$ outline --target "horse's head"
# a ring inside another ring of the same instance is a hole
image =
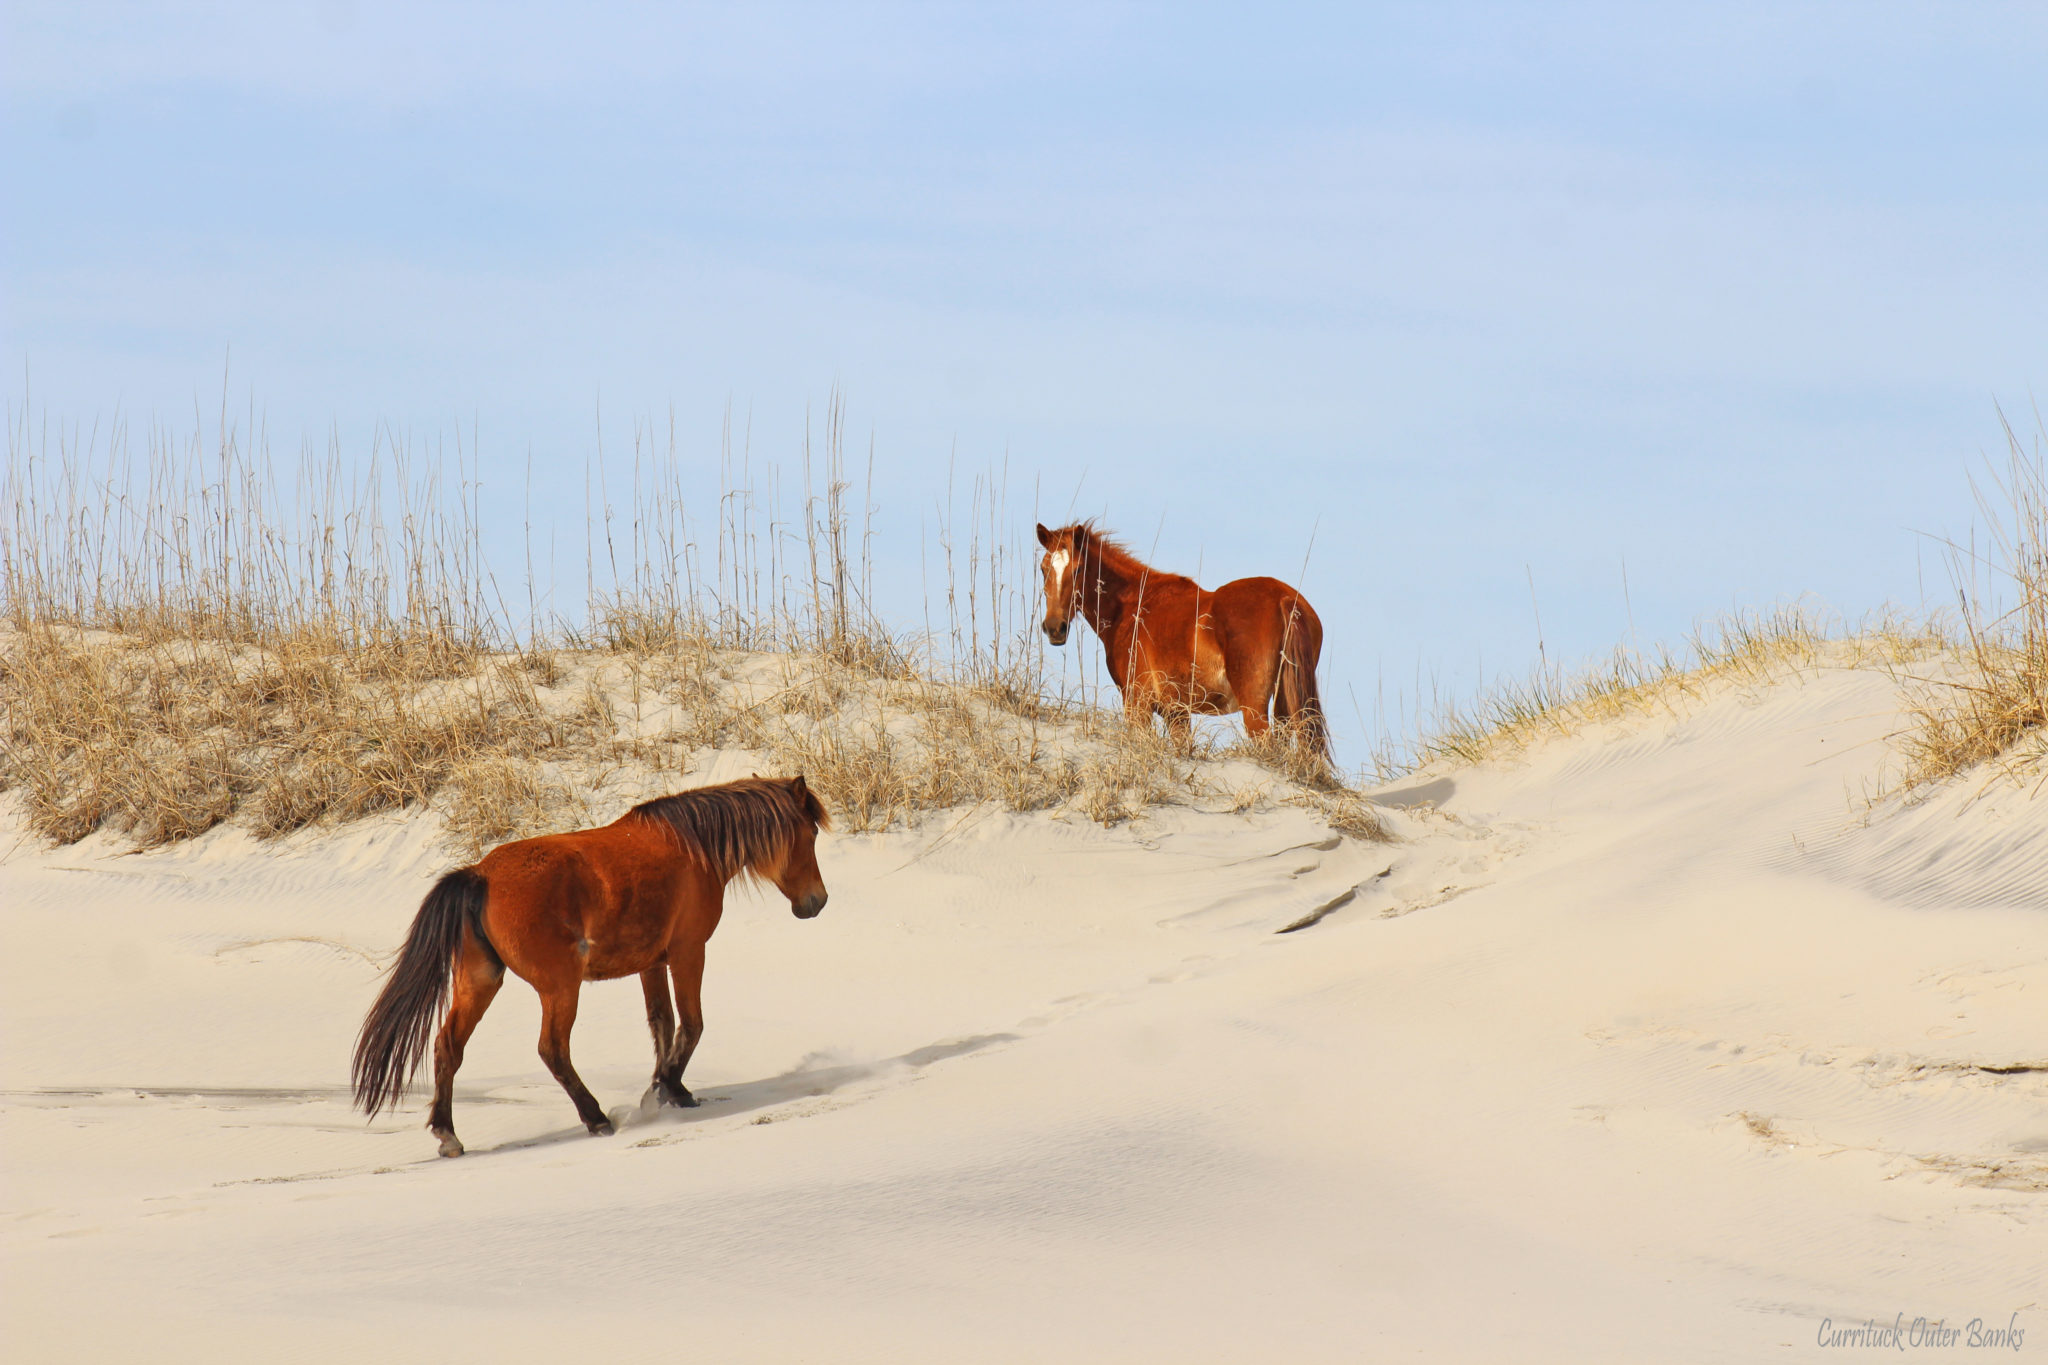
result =
[[[790,839],[772,859],[766,859],[753,870],[769,880],[789,899],[793,913],[800,919],[814,918],[826,904],[828,895],[815,855],[815,840],[819,829],[830,829],[830,817],[820,800],[809,788],[803,776],[799,775],[785,783],[789,796],[801,816]]]
[[[1036,528],[1038,540],[1046,551],[1041,564],[1046,611],[1042,629],[1051,643],[1057,647],[1065,643],[1080,599],[1079,555],[1075,526],[1052,532],[1040,523]]]

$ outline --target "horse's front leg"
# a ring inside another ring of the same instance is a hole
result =
[[[1155,715],[1168,715],[1161,692],[1152,680],[1135,677],[1124,693],[1125,720],[1129,730],[1152,734]]]
[[[542,1060],[574,1103],[580,1118],[593,1135],[610,1135],[615,1129],[594,1097],[576,1073],[570,1058],[569,1041],[579,1003],[580,981],[573,981],[542,994],[542,1021],[539,1051]]]
[[[1153,719],[1155,715],[1164,721],[1169,740],[1183,753],[1191,753],[1193,747],[1191,718],[1194,713],[1194,699],[1201,694],[1194,688],[1183,688],[1174,680],[1160,678],[1155,675],[1148,683],[1142,694],[1142,706],[1129,709],[1128,717],[1134,728],[1153,733]]]
[[[698,1102],[683,1082],[683,1074],[701,1038],[704,1027],[701,992],[705,955],[704,943],[672,945],[668,956],[676,1004],[681,1017],[670,1050],[655,1078],[664,1102],[681,1107],[695,1107]]]
[[[666,1101],[668,1097],[661,1089],[665,1066],[673,1046],[676,1023],[671,1000],[667,962],[663,958],[640,974],[648,1022],[654,1045],[653,1091]]]

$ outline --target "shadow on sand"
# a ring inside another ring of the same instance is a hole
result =
[[[1396,809],[1414,809],[1427,806],[1434,807],[1441,806],[1455,791],[1455,782],[1449,777],[1440,777],[1429,781],[1404,787],[1367,792],[1368,799],[1375,805]]]
[[[980,1035],[921,1047],[892,1058],[868,1063],[821,1064],[809,1059],[781,1075],[735,1085],[708,1087],[695,1092],[700,1104],[691,1110],[660,1107],[650,1088],[637,1105],[615,1107],[607,1113],[618,1130],[645,1128],[669,1129],[761,1111],[798,1100],[826,1096],[858,1082],[899,1069],[916,1070],[1018,1039],[1019,1035],[1005,1032]],[[469,1156],[533,1149],[587,1137],[586,1131],[579,1125],[528,1138],[505,1142],[489,1148],[470,1148]]]

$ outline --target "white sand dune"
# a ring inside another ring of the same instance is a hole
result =
[[[154,1360],[524,1360],[628,1353],[741,1360],[1722,1361],[1823,1358],[1821,1324],[1976,1319],[2048,1348],[2048,798],[1980,782],[1905,811],[1864,804],[1899,719],[1888,679],[1844,670],[1545,745],[1513,763],[1425,773],[1391,791],[1403,843],[1340,842],[1299,809],[1226,816],[1173,809],[1117,830],[1043,816],[942,816],[914,834],[828,836],[819,847],[833,902],[806,924],[773,899],[740,899],[712,944],[694,1112],[637,1110],[652,1058],[633,981],[589,986],[574,1041],[578,1066],[622,1128],[591,1139],[535,1057],[536,998],[512,981],[472,1042],[455,1113],[471,1156],[439,1161],[418,1101],[367,1126],[346,1104],[347,1053],[379,972],[444,858],[431,821],[378,820],[265,848],[232,831],[143,856],[100,842],[49,850],[20,835],[0,866],[4,918],[4,1292],[10,1359],[103,1359],[124,1345]]]

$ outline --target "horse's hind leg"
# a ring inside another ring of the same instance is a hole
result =
[[[1273,698],[1277,671],[1272,660],[1238,660],[1234,665],[1227,659],[1226,674],[1233,696],[1239,704],[1240,714],[1249,739],[1259,741],[1271,729],[1268,717]]]
[[[452,1083],[461,1064],[468,1039],[501,986],[504,972],[503,964],[470,933],[466,933],[452,970],[452,997],[449,1011],[436,1039],[434,1052],[435,1072],[435,1095],[427,1126],[438,1140],[442,1157],[462,1156],[464,1149],[452,1126]]]
[[[664,1082],[670,1054],[673,1049],[676,1026],[669,985],[668,967],[665,958],[640,975],[647,1012],[647,1017],[654,1044],[654,1067],[652,1090],[665,1102],[678,1102],[672,1099]]]
[[[575,1104],[579,1117],[594,1135],[608,1135],[615,1129],[572,1066],[569,1049],[569,1039],[577,1013],[580,982],[572,982],[566,987],[542,995],[542,1021],[539,1053],[544,1063]]]

